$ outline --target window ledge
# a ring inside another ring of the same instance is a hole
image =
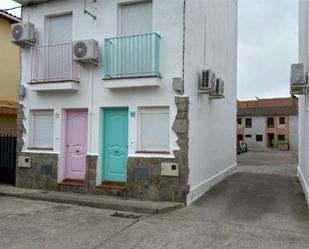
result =
[[[144,150],[146,151],[140,150],[142,151],[137,151],[134,153],[143,154],[161,154],[168,155],[171,153],[168,151],[150,151]]]
[[[118,77],[108,78],[104,78],[104,86],[109,89],[133,88],[138,87],[159,87],[161,83],[161,76],[159,75],[150,75],[148,76],[129,76]]]
[[[55,149],[51,148],[46,148],[34,147],[30,147],[26,149],[29,150],[41,150],[48,151],[52,151]]]
[[[29,82],[29,87],[31,91],[43,92],[46,91],[56,91],[69,90],[74,91],[79,90],[80,85],[79,81],[75,80],[64,80],[60,81],[47,81]]]

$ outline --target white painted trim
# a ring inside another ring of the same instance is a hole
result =
[[[220,182],[226,178],[226,177],[231,175],[235,173],[237,164],[235,164],[222,171],[210,178],[193,187],[190,191],[190,193],[188,194],[186,199],[187,205],[190,205],[199,198],[212,188],[212,187]]]
[[[54,83],[41,83],[31,84],[29,87],[30,90],[39,92],[40,91],[48,91],[71,90],[75,90],[73,91],[79,90],[80,84],[72,81],[72,82]]]
[[[159,87],[161,82],[161,78],[157,77],[146,77],[142,78],[138,78],[118,79],[114,79],[104,80],[104,86],[109,89],[115,89],[119,88],[119,89],[123,88],[146,87]]]
[[[307,203],[309,206],[309,188],[308,184],[305,179],[303,174],[299,166],[298,165],[297,171],[297,175],[301,183],[301,185],[305,194]]]

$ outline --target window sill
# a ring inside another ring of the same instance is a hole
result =
[[[140,154],[161,154],[168,155],[171,153],[168,151],[152,151],[144,150],[146,151],[140,150],[142,151],[135,151],[135,153]]]
[[[46,151],[52,151],[55,149],[51,148],[47,148],[33,147],[29,147],[31,148],[27,148],[27,150],[40,150],[43,151],[41,150]]]
[[[131,77],[126,76],[120,77],[104,78],[104,86],[109,89],[133,88],[140,87],[159,87],[161,83],[161,76],[153,75],[149,75],[151,76],[129,76]]]

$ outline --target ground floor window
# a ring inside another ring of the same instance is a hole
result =
[[[53,149],[53,136],[54,118],[53,111],[51,110],[39,110],[41,111],[34,110],[36,111],[31,111],[30,132],[30,139],[29,143],[31,148]]]
[[[256,142],[263,142],[263,135],[256,135]]]
[[[252,135],[250,134],[246,134],[245,137],[248,138],[252,138]]]
[[[243,135],[240,134],[237,136],[240,141],[243,141]]]
[[[284,141],[285,139],[285,135],[278,135],[278,141]]]
[[[143,108],[138,108],[138,151],[156,152],[169,152],[169,107],[151,108]]]

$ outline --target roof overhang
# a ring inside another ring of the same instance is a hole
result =
[[[40,4],[38,3],[48,2],[48,0],[15,0],[14,1],[22,5],[23,6],[34,4]],[[49,0],[49,1],[53,1],[51,0]]]
[[[8,13],[4,11],[1,11],[0,9],[0,17],[2,17],[6,19],[11,23],[19,23],[21,20],[17,17]]]

